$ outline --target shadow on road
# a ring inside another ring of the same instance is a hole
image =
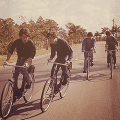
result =
[[[32,101],[26,104],[27,103],[13,105],[11,111],[9,118],[13,116],[16,116],[21,114],[24,115],[30,115],[28,114],[27,114],[30,110],[33,114],[33,111],[40,109],[40,103],[40,99],[38,99],[33,101]],[[42,114],[41,109],[40,112],[40,113],[36,115],[26,118],[25,118],[21,120],[32,118],[38,115]]]
[[[94,65],[93,67],[90,67],[89,80],[89,81],[93,82],[102,81],[110,80],[110,70],[111,69],[107,68],[106,64],[101,62],[102,63],[97,63],[95,60]],[[87,73],[83,73],[83,69],[81,69],[81,65],[79,69],[77,65],[77,68],[73,68],[71,71],[71,80],[72,82],[75,81],[79,82],[78,81],[80,82],[85,81],[87,77]]]

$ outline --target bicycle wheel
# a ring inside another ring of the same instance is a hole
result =
[[[30,89],[24,89],[24,93],[23,98],[25,102],[29,102],[31,100],[33,92],[35,80],[34,78],[34,74],[31,74],[32,79],[32,83]]]
[[[51,79],[48,79],[45,84],[43,88],[43,91],[42,92],[40,105],[42,112],[48,111],[46,110],[48,109],[53,98],[54,93],[54,89],[53,84],[51,81]]]
[[[90,64],[89,60],[87,60],[87,80],[89,80],[89,70]]]
[[[5,118],[3,119],[7,118],[10,113],[13,100],[13,91],[12,84],[9,80],[5,85],[2,92],[1,99],[1,114],[2,118]]]
[[[69,77],[67,84],[63,86],[61,84],[60,93],[60,97],[63,98],[65,97],[69,84],[70,79],[71,75],[70,74],[70,70],[68,70],[68,73],[67,73]]]
[[[112,64],[112,60],[111,58],[110,68],[110,72],[111,76],[110,79],[112,79],[112,68],[113,70]]]

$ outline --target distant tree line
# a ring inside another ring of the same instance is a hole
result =
[[[65,25],[67,29],[67,30],[64,29],[60,27],[58,27],[58,25],[54,20],[48,19],[45,20],[40,16],[35,23],[32,19],[28,22],[29,23],[23,22],[19,25],[15,23],[13,19],[9,18],[5,19],[0,18],[0,54],[3,55],[7,54],[7,52],[10,48],[13,42],[14,41],[19,38],[19,31],[24,27],[30,28],[29,29],[31,33],[31,38],[34,42],[36,47],[36,49],[48,49],[49,47],[49,39],[47,37],[48,34],[52,34],[55,33],[62,38],[66,40],[67,40],[70,45],[75,44],[81,43],[84,38],[87,34],[86,29],[85,29],[79,25],[75,25],[72,23],[70,23],[70,22]],[[105,32],[108,28],[102,28],[102,32],[100,33],[96,31],[96,33],[94,35],[98,41],[101,40],[103,40],[103,38],[99,39],[97,39],[101,37],[101,34],[104,34]],[[115,32],[116,28],[118,31],[119,27],[117,27],[113,29],[115,30],[110,32]]]
[[[34,42],[36,46],[37,49],[48,49],[49,47],[49,41],[47,37],[48,34],[52,34],[53,32],[57,34],[58,36],[62,37],[62,38],[67,40],[69,44],[80,43],[82,40],[86,35],[86,30],[82,28],[79,26],[77,26],[72,23],[70,23],[66,24],[66,26],[67,30],[62,29],[64,28],[58,27],[58,25],[54,20],[48,19],[45,20],[40,16],[36,22],[35,22],[32,20],[29,21],[29,23],[24,22],[19,25],[15,23],[13,19],[9,18],[5,19],[0,18],[0,54],[5,55],[3,54],[7,54],[7,52],[10,48],[13,42],[14,41],[19,38],[19,32],[21,28],[25,27],[29,28],[29,29],[31,33],[31,38]]]

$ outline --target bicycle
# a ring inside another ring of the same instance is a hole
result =
[[[88,55],[87,60],[86,58],[87,68],[86,70],[87,74],[87,80],[89,80],[89,76],[90,68],[91,57],[89,52],[91,51],[85,51]]]
[[[116,52],[116,50],[105,50],[109,52],[110,56],[110,76],[111,74],[110,79],[112,79],[113,67],[114,60],[113,57],[113,52]]]
[[[57,93],[59,93],[61,98],[64,98],[66,94],[69,84],[70,78],[70,71],[72,67],[72,63],[71,61],[70,65],[63,64],[59,63],[53,63],[56,64],[55,69],[54,67],[54,72],[53,79],[50,78],[46,81],[42,91],[41,99],[40,104],[42,112],[43,112],[47,111],[49,107],[51,102]],[[67,68],[67,73],[69,76],[69,77],[68,81],[66,85],[62,85],[62,83],[64,79],[64,77],[60,74],[62,73],[58,73],[59,69],[57,69],[57,66],[60,66],[58,65],[62,66],[66,66]]]
[[[3,91],[2,89],[1,102],[1,107],[0,105],[1,109],[1,115],[3,119],[7,118],[9,116],[11,109],[11,108],[13,104],[13,98],[14,100],[13,96],[14,98],[13,94],[14,82],[14,79],[13,78],[9,79],[8,80],[4,86]],[[20,99],[22,96],[23,98],[26,103],[31,100],[34,87],[34,81],[35,83],[34,75],[34,71],[35,67],[32,65],[28,68],[28,72],[32,79],[32,83],[30,89],[25,89],[26,82],[24,81],[26,80],[22,80],[22,84],[20,89],[17,90],[20,90],[21,94],[21,96],[17,96],[16,99]],[[26,68],[24,66],[12,65],[6,65],[9,66],[22,68]]]

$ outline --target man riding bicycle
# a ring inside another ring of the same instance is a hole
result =
[[[92,32],[88,32],[87,36],[88,37],[84,39],[82,43],[82,52],[84,52],[84,69],[83,73],[86,73],[87,65],[87,61],[86,60],[88,56],[88,53],[85,51],[89,51],[90,57],[91,57],[91,61],[89,62],[91,62],[91,66],[93,66],[93,49],[96,54],[95,47],[95,39],[91,37],[93,37],[93,36]]]
[[[31,79],[28,73],[28,71],[27,71],[30,66],[31,66],[32,60],[34,58],[36,51],[33,41],[28,37],[30,37],[30,33],[28,28],[24,28],[20,30],[19,35],[20,38],[14,41],[9,51],[8,52],[7,58],[5,62],[4,61],[4,65],[10,64],[8,62],[10,58],[13,53],[13,52],[16,48],[18,58],[17,61],[16,65],[20,66],[24,66],[26,68],[21,68],[17,67],[15,68],[15,72],[13,73],[14,85],[14,102],[16,99],[15,95],[16,96],[18,96],[19,92],[18,94],[18,88],[17,84],[19,73],[20,73],[20,71],[23,76],[23,78],[26,82],[27,83],[25,87],[27,89],[29,89],[31,85]]]
[[[70,46],[67,42],[66,40],[59,38],[56,37],[55,33],[51,34],[48,34],[47,36],[49,40],[51,48],[51,54],[50,59],[47,60],[50,61],[55,57],[56,51],[57,53],[57,57],[55,61],[55,62],[65,64],[67,62],[69,64],[72,58],[73,54],[73,52]],[[67,83],[67,79],[70,77],[67,75],[67,71],[66,66],[58,66],[62,68],[62,74],[64,77],[64,81],[63,79],[62,85],[68,84]],[[54,63],[51,71],[51,78],[52,78],[54,71],[55,64]]]
[[[107,38],[106,39],[105,50],[109,49],[107,50],[115,50],[116,48],[117,45],[118,47],[118,43],[117,39],[116,39],[112,36],[111,35],[109,31],[106,31],[106,34]],[[112,55],[114,60],[114,68],[116,68],[116,52],[114,51],[112,51]],[[107,67],[109,67],[110,61],[110,54],[111,53],[107,52],[107,65],[108,63]]]

